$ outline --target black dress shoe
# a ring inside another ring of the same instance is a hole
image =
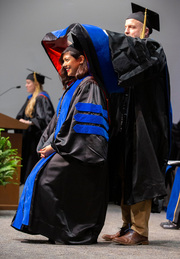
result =
[[[159,225],[163,228],[166,229],[179,229],[179,226],[176,226],[178,225],[170,221],[166,221],[168,222],[163,222]]]

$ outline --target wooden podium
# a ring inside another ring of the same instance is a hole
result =
[[[0,184],[0,210],[16,210],[18,206],[19,199],[19,195],[20,177],[21,167],[18,167],[17,174],[12,181],[18,183],[16,184],[8,184],[5,186],[1,186]],[[2,136],[7,137],[9,137],[10,142],[11,140],[12,148],[19,150],[18,151],[18,156],[22,157],[21,156],[22,146],[22,134],[20,133],[9,133],[8,130],[25,129],[29,128],[27,127],[29,126],[23,123],[22,123],[15,119],[1,113],[0,114],[0,128],[2,128],[6,130],[1,132]]]

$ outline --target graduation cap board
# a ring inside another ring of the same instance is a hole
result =
[[[33,81],[37,81],[41,84],[45,84],[44,83],[45,78],[52,79],[50,77],[43,75],[32,70],[28,68],[26,69],[30,71],[33,72],[29,74],[26,78],[27,79],[29,79]]]
[[[69,44],[68,40],[68,36],[71,36],[74,44],[80,45],[85,54],[90,68],[90,72],[101,87],[108,93],[119,92],[124,92],[123,88],[118,86],[118,79],[116,74],[114,71],[111,59],[111,55],[109,47],[109,39],[107,33],[102,29],[98,27],[91,25],[87,25],[75,23],[64,29],[51,32],[46,34],[42,41],[42,45],[51,61],[58,72],[60,71],[61,65],[59,61],[61,54]]]
[[[144,33],[143,31],[144,34],[145,32],[146,25],[149,29],[149,33],[151,34],[153,29],[160,31],[160,27],[159,14],[158,14],[155,12],[141,6],[134,3],[131,3],[132,9],[132,14],[129,15],[127,19],[135,19],[143,23],[144,27],[143,28]],[[141,38],[144,38],[143,35],[142,33]]]

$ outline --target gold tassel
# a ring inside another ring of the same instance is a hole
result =
[[[140,39],[143,39],[145,36],[146,25],[147,15],[147,7],[145,10],[144,18],[143,29],[141,34]]]
[[[33,76],[34,78],[34,82],[37,83],[37,80],[36,73],[35,71]]]

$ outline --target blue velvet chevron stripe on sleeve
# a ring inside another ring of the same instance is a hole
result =
[[[85,114],[81,114],[79,113],[74,116],[74,117],[77,122],[88,123],[95,124],[99,124],[103,126],[104,126],[104,127],[106,130],[107,132],[109,128],[109,126],[107,122],[102,116],[97,115]]]
[[[103,129],[104,128],[98,126],[86,125],[76,124],[74,127],[74,129],[76,133],[87,134],[93,134],[103,136],[108,142],[109,138],[107,131]]]
[[[98,105],[90,103],[77,103],[75,106],[78,111],[83,112],[99,113],[103,115],[104,118],[108,119],[108,114],[107,110],[104,110],[101,105]]]
[[[75,106],[78,111],[78,112],[74,117],[77,123],[73,128],[74,129],[76,133],[87,134],[93,134],[103,136],[108,142],[109,138],[108,133],[109,126],[106,120],[108,118],[108,114],[106,110],[103,109],[101,105],[99,105],[88,103],[77,103]]]

